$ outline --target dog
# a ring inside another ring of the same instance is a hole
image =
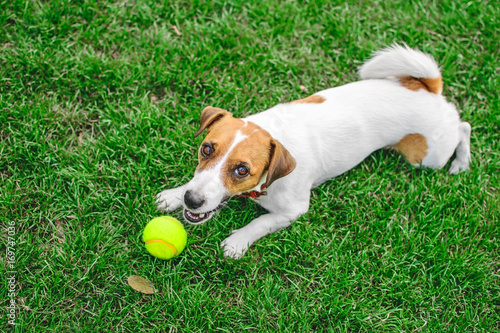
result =
[[[266,235],[287,227],[309,209],[311,189],[355,167],[374,151],[388,147],[400,152],[414,167],[443,168],[455,152],[455,157],[449,170],[452,175],[469,168],[471,126],[466,122],[462,122],[455,107],[442,96],[442,77],[438,65],[432,56],[404,45],[395,44],[378,52],[359,69],[360,81],[321,91],[311,96],[285,104],[279,104],[265,111],[242,119],[233,117],[230,112],[214,107],[206,107],[201,114],[200,126],[194,137],[208,131],[198,151],[199,163],[191,180],[182,186],[163,191],[157,195],[157,206],[160,211],[171,211],[183,206],[183,217],[191,224],[205,223],[233,196],[251,197],[269,212],[257,218],[244,227],[233,231],[221,244],[225,256],[240,259],[255,241]]]

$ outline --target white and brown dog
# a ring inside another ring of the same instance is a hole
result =
[[[456,150],[456,157],[451,165],[450,173],[454,174],[469,168],[470,152],[470,124],[461,121],[455,107],[442,96],[442,78],[438,65],[431,56],[404,46],[395,45],[378,53],[361,67],[359,73],[362,80],[339,87],[321,91],[309,97],[286,104],[279,104],[270,109],[243,119],[235,118],[228,111],[206,106],[201,115],[201,125],[195,137],[208,130],[199,150],[199,162],[193,178],[187,184],[161,192],[157,197],[158,210],[170,211],[183,206],[185,220],[194,224],[205,222],[233,196],[250,196],[269,212],[255,219],[243,228],[234,231],[222,243],[225,256],[240,258],[255,241],[268,234],[289,226],[296,219],[309,209],[310,189],[353,168],[374,151],[388,146],[400,152],[415,167],[442,168]]]

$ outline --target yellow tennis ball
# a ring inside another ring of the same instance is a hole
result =
[[[170,259],[180,254],[185,248],[187,241],[187,235],[183,226],[176,218],[169,216],[161,216],[153,219],[147,224],[143,232],[143,239],[146,248],[149,253],[154,256],[161,259]]]

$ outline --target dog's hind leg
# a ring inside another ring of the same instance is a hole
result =
[[[462,171],[469,169],[470,155],[470,140],[471,128],[470,124],[466,122],[462,122],[458,127],[459,135],[459,142],[456,148],[456,156],[451,165],[449,172],[452,174],[456,174]]]

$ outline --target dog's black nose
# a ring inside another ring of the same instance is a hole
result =
[[[185,192],[184,198],[184,202],[188,209],[196,209],[200,207],[204,204],[205,201],[204,198],[200,197],[197,196],[190,191],[189,190]]]

